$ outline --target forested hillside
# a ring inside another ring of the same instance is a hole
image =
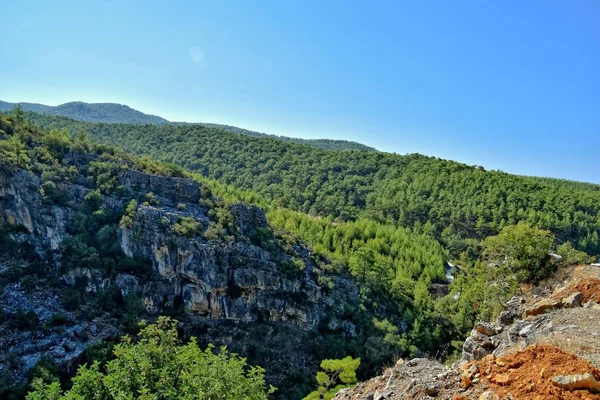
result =
[[[375,151],[374,148],[353,141],[326,139],[306,139],[267,134],[249,130],[233,126],[209,123],[197,123],[171,122],[161,117],[143,113],[126,105],[111,103],[98,103],[70,102],[55,106],[51,106],[35,103],[19,103],[23,110],[37,112],[49,115],[60,116],[86,122],[119,123],[137,124],[172,125],[190,125],[211,127],[221,129],[225,131],[242,135],[257,137],[269,137],[283,141],[303,144],[326,150],[348,150]],[[0,100],[0,112],[13,110],[17,103],[4,102]]]
[[[0,248],[2,316],[0,395],[18,399],[27,388],[25,376],[49,379],[75,361],[110,360],[110,343],[123,332],[137,333],[136,322],[141,318],[155,318],[157,314],[176,316],[188,335],[200,335],[203,343],[227,344],[247,358],[249,363],[265,367],[267,380],[277,385],[279,398],[300,399],[314,388],[313,377],[319,361],[327,358],[360,357],[359,378],[371,376],[399,355],[450,354],[450,341],[461,334],[449,315],[437,307],[429,288],[436,284],[446,284],[445,269],[446,252],[432,236],[367,220],[340,223],[277,207],[254,192],[244,192],[177,167],[126,154],[106,145],[92,143],[82,131],[71,137],[67,131],[44,130],[26,121],[23,113],[17,110],[8,116],[0,115]],[[257,209],[238,203],[245,198],[268,207],[268,225]]]
[[[306,145],[325,150],[348,150],[371,151],[376,151],[376,149],[357,142],[343,140],[325,139],[306,139],[289,137],[269,134],[254,131],[233,126],[210,123],[200,123],[196,125],[207,126],[205,127],[221,129],[228,132],[257,137],[269,137],[274,139]]]
[[[125,105],[110,103],[98,103],[70,102],[55,106],[50,106],[34,103],[19,103],[22,108],[27,111],[34,111],[50,115],[65,116],[77,120],[91,122],[124,123],[139,124],[163,124],[170,123],[166,119],[156,116],[143,113]],[[10,111],[16,104],[0,101],[0,111]]]
[[[402,156],[388,153],[351,151],[341,153],[265,138],[257,138],[231,134],[220,129],[195,125],[165,126],[85,123],[37,114],[29,114],[31,120],[48,128],[65,128],[71,132],[86,131],[96,140],[116,145],[128,151],[176,164],[238,188],[251,190],[281,206],[316,216],[329,216],[344,221],[365,218],[382,223],[408,227],[433,235],[456,257],[464,250],[476,256],[480,240],[499,231],[505,226],[524,221],[551,231],[559,242],[571,241],[576,247],[590,254],[600,254],[600,186],[562,180],[512,175],[416,154]]]

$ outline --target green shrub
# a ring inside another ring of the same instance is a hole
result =
[[[191,237],[196,236],[200,234],[202,228],[202,224],[191,217],[179,217],[177,221],[173,226],[173,230],[176,234],[180,236]]]

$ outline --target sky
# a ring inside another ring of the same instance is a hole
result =
[[[597,0],[395,1],[279,1],[97,1],[34,1],[5,3],[2,7],[3,39],[0,43],[0,100],[15,102],[24,101],[55,105],[70,101],[116,102],[175,121],[224,123],[263,132],[298,137],[355,140],[388,152],[425,154],[519,174],[557,177],[600,183],[600,4]]]

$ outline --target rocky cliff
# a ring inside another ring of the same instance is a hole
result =
[[[77,172],[68,179],[52,184],[52,197],[42,174],[20,169],[0,172],[0,226],[4,250],[0,257],[0,299],[3,321],[0,325],[0,372],[16,381],[25,381],[26,372],[42,360],[69,367],[83,360],[86,349],[123,333],[120,317],[110,310],[103,312],[85,305],[108,294],[128,307],[129,298],[138,298],[144,307],[135,318],[147,318],[166,313],[177,314],[185,334],[198,336],[201,341],[228,345],[266,367],[268,376],[276,384],[287,378],[292,367],[310,376],[319,360],[312,354],[309,340],[313,340],[320,325],[325,324],[342,337],[356,335],[356,328],[347,312],[357,306],[358,290],[349,279],[341,275],[329,276],[334,285],[322,288],[316,278],[325,273],[320,267],[326,260],[320,259],[300,243],[287,242],[275,236],[260,208],[242,203],[225,205],[194,180],[147,174],[125,165],[111,175],[113,191],[100,191],[98,175],[90,176],[96,157],[66,153],[62,167],[75,167]],[[72,305],[71,296],[80,296],[81,305]]]

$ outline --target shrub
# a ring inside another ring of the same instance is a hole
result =
[[[173,227],[173,231],[179,236],[192,237],[200,234],[202,228],[202,224],[191,217],[179,217],[177,221]]]
[[[549,254],[555,237],[549,232],[522,222],[516,225],[506,227],[496,236],[492,236],[485,239],[482,244],[484,251],[484,258],[489,262],[502,266],[506,266],[522,282],[536,282],[550,275],[553,271],[554,267],[548,262],[550,258]]]

